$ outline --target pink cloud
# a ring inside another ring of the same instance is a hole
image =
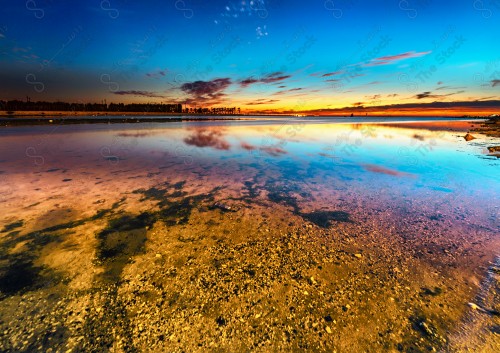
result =
[[[385,56],[377,58],[374,60],[385,61],[398,61],[400,60],[412,58],[419,57],[430,54],[432,52],[430,51],[420,52],[410,51],[412,52],[407,52],[395,55],[389,56]]]
[[[368,62],[360,64],[365,67],[369,67],[387,65],[391,64],[398,61],[407,59],[419,57],[430,54],[432,51],[419,52],[412,51],[394,55],[383,56],[373,59]]]
[[[256,147],[252,145],[245,142],[241,142],[241,147],[246,150],[251,151],[256,149]]]
[[[365,169],[372,172],[377,173],[400,177],[410,176],[414,176],[413,174],[402,172],[384,167],[376,165],[370,164],[367,164],[363,165],[364,170]]]

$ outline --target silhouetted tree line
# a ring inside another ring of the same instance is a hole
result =
[[[47,102],[41,101],[33,102],[28,99],[25,101],[16,100],[6,101],[0,101],[0,110],[16,112],[14,111],[75,111],[106,112],[149,112],[172,113],[183,113],[183,108],[181,104],[154,104],[150,103],[140,104],[135,103],[131,104],[117,103],[112,103],[108,104],[104,103],[78,103],[56,102]]]
[[[233,107],[231,108],[224,107],[214,108],[216,107],[210,108],[203,108],[199,107],[201,108],[186,108],[185,107],[184,112],[188,114],[196,114],[217,115],[231,115],[240,114],[240,108]]]
[[[103,103],[82,103],[50,102],[40,101],[32,102],[28,97],[26,101],[14,100],[6,101],[0,100],[0,110],[9,112],[22,111],[48,111],[101,112],[141,112],[164,113],[179,113],[194,114],[217,115],[231,115],[240,114],[240,108],[232,107],[202,108],[204,107],[194,108],[183,108],[182,104],[161,104],[146,103],[142,104],[134,103],[130,104],[118,103],[112,103],[108,104],[104,101]]]

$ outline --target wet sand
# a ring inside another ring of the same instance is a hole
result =
[[[495,352],[500,345],[499,261],[498,180],[487,178],[498,162],[481,151],[493,140],[487,137],[467,145],[460,136],[471,127],[464,123],[443,135],[436,131],[398,127],[376,127],[375,133],[392,141],[402,138],[404,147],[418,152],[419,142],[437,140],[416,167],[412,155],[399,153],[399,167],[376,160],[382,150],[374,151],[362,126],[345,127],[338,132],[328,125],[332,136],[364,134],[363,151],[340,150],[338,141],[323,147],[317,130],[301,129],[295,137],[273,126],[182,127],[177,133],[153,128],[100,131],[87,134],[86,130],[66,131],[51,135],[38,130],[33,136],[19,130],[2,139],[12,152],[0,162],[2,217],[0,221],[0,350],[4,351],[219,352],[263,351],[374,352]],[[469,185],[439,163],[440,139],[457,142],[457,149],[476,153],[479,183],[483,188],[470,179]],[[306,164],[296,160],[294,139],[320,147]],[[252,142],[252,133],[269,135],[277,141],[269,145]],[[446,182],[425,178],[424,168],[436,168],[435,174],[444,174]],[[28,157],[25,152],[30,146],[37,150]],[[372,153],[366,162],[362,156]]]

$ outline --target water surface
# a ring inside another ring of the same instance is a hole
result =
[[[11,127],[0,130],[0,195],[2,206],[0,246],[1,346],[3,350],[64,349],[129,351],[150,349],[175,351],[240,350],[252,347],[265,351],[310,349],[320,351],[358,352],[485,349],[494,348],[498,341],[495,258],[499,249],[500,160],[489,155],[486,147],[499,142],[480,134],[471,143],[462,139],[474,122],[448,119],[391,119],[263,118],[240,121],[224,121],[36,126]],[[32,328],[27,323],[36,320],[41,323]]]

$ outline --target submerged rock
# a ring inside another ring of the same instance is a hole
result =
[[[212,208],[215,209],[217,208],[223,211],[228,212],[233,211],[233,208],[232,210],[231,206],[224,204],[220,202],[217,202],[213,204]]]
[[[464,138],[466,141],[470,141],[477,138],[474,137],[474,136],[468,133],[464,136]]]

